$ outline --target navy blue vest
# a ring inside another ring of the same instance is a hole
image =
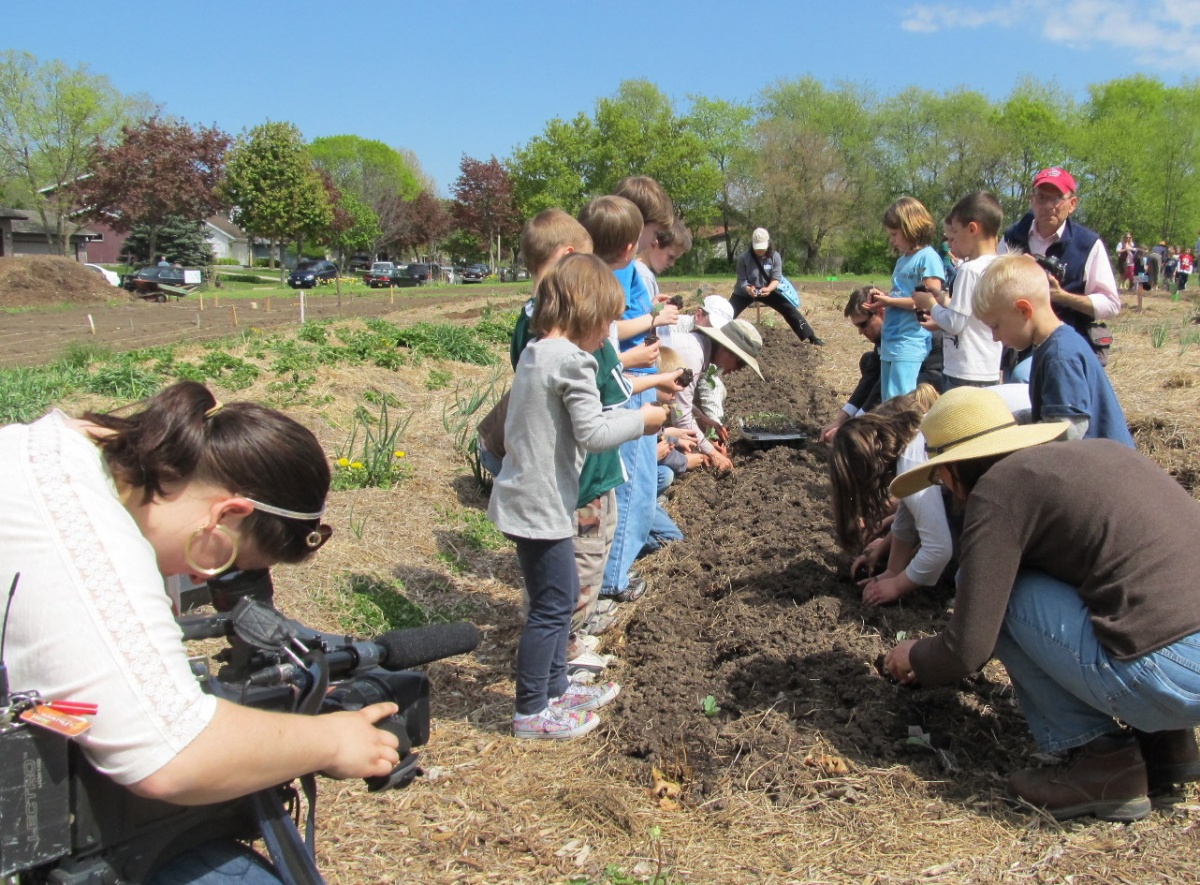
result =
[[[1062,287],[1066,292],[1074,294],[1085,294],[1086,279],[1085,274],[1086,261],[1099,236],[1092,231],[1067,219],[1061,239],[1047,248],[1047,254],[1059,260],[1065,267],[1065,278],[1062,282]],[[1004,240],[1011,251],[1029,252],[1029,237],[1034,219],[1033,213],[1029,212],[1005,232]],[[1087,329],[1094,321],[1094,317],[1054,302],[1051,307],[1061,320],[1074,328],[1090,342]]]

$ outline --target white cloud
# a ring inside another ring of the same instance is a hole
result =
[[[966,10],[948,3],[927,3],[910,6],[903,13],[901,27],[909,31],[924,33],[988,27],[1010,27],[1024,22],[1037,25],[1045,40],[1083,51],[1095,48],[1113,48],[1128,51],[1134,61],[1150,68],[1193,71],[1200,67],[1200,0],[1017,0],[1004,5],[1003,9],[993,6],[979,10]]]

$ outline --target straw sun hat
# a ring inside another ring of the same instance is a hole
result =
[[[733,353],[762,379],[763,377],[756,358],[763,348],[762,339],[756,328],[746,320],[734,319],[720,328],[708,327],[697,327],[696,331],[704,333]]]
[[[1000,394],[984,388],[960,387],[946,392],[935,402],[921,423],[921,431],[925,438],[929,459],[923,464],[896,477],[889,489],[895,498],[907,497],[931,485],[933,472],[940,465],[1007,453],[1048,442],[1062,435],[1068,426],[1066,421],[1019,425]]]

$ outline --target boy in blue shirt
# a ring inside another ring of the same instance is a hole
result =
[[[992,332],[994,339],[1019,351],[1034,346],[1029,386],[1033,421],[1064,420],[1070,422],[1067,439],[1106,438],[1135,448],[1123,411],[1102,366],[1087,342],[1059,319],[1051,307],[1049,282],[1046,272],[1029,255],[1011,254],[998,257],[983,273],[975,288],[974,313]]]

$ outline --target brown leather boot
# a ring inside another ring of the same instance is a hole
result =
[[[1151,790],[1170,789],[1173,785],[1200,781],[1200,749],[1197,745],[1195,733],[1191,728],[1150,733],[1133,730],[1146,763],[1148,783]]]
[[[1090,814],[1107,821],[1133,821],[1142,819],[1151,813],[1145,764],[1136,739],[1131,735],[1114,734],[1098,738],[1071,753],[1063,763],[1053,768],[1024,769],[1011,775],[1008,785],[1011,794],[1033,805],[1042,807],[1058,821]]]

